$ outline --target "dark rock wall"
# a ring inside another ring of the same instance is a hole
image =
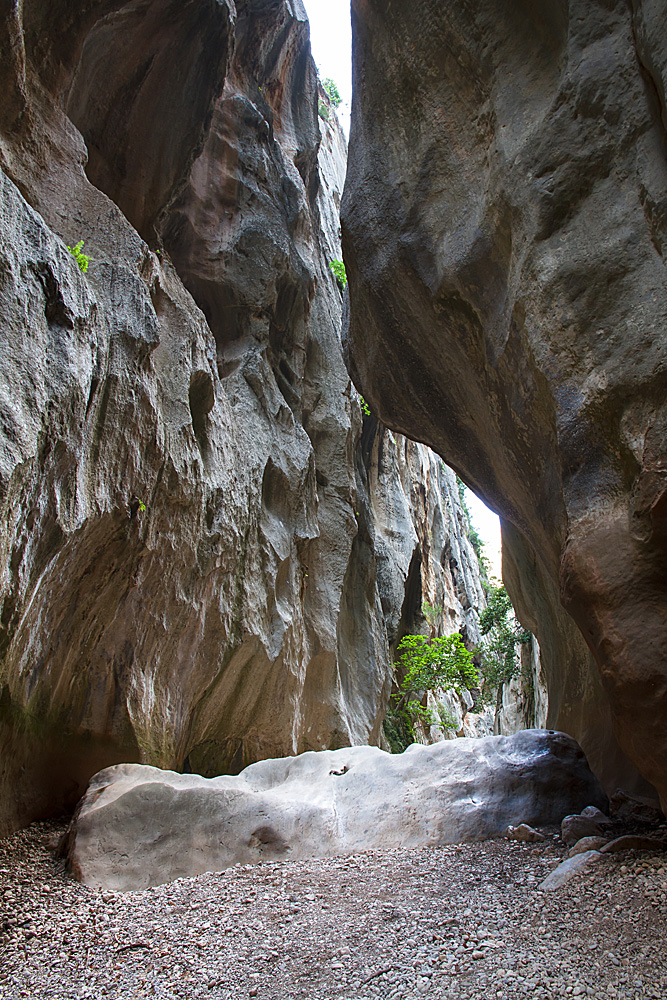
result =
[[[372,432],[403,458],[380,472],[380,452],[363,451],[361,410],[344,365],[340,339],[343,299],[327,263],[340,255],[338,215],[346,152],[338,125],[317,122],[317,82],[303,9],[298,2],[212,0],[26,3],[2,8],[0,122],[0,506],[0,831],[73,805],[95,770],[117,761],[138,761],[210,774],[237,770],[257,758],[378,740],[391,682],[391,653],[405,606],[417,607],[436,583],[456,612],[478,600],[474,559],[454,524],[459,566],[431,566],[425,521],[439,522],[441,554],[450,519],[441,491],[429,496],[434,456],[380,428]],[[65,247],[83,239],[92,262],[84,276]],[[378,511],[401,510],[394,534],[377,525]]]
[[[550,724],[580,737],[593,766],[609,780],[632,782],[630,759],[667,802],[667,573],[667,458],[665,451],[667,372],[665,241],[667,214],[664,5],[639,2],[483,2],[352,0],[355,96],[343,216],[345,256],[352,294],[349,351],[355,381],[384,422],[433,446],[514,527],[505,533],[508,584],[525,623],[535,627],[550,679]]]

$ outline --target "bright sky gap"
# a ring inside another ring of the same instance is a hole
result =
[[[351,33],[349,0],[303,0],[310,22],[312,51],[321,79],[332,78],[336,84],[343,101],[337,113],[347,136],[348,135],[352,93],[351,68]],[[466,500],[474,526],[485,544],[486,554],[491,566],[491,575],[500,578],[501,574],[500,555],[500,524],[498,516],[490,510],[470,490],[466,489]]]

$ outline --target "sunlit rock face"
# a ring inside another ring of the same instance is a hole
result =
[[[420,609],[422,592],[446,594],[459,625],[481,597],[474,556],[440,489],[430,493],[436,460],[427,450],[384,431],[387,446],[368,456],[361,445],[362,414],[343,362],[340,339],[343,297],[327,264],[340,255],[338,212],[347,151],[338,125],[317,118],[317,82],[303,9],[298,2],[199,0],[79,3],[28,1],[3,16],[0,58],[0,285],[2,360],[0,367],[0,831],[74,805],[92,772],[123,760],[209,773],[234,772],[260,758],[378,740],[391,682],[391,653],[405,608]],[[84,276],[65,247],[81,240],[92,261]],[[432,548],[440,559],[451,533],[454,563],[432,565]],[[377,463],[393,449],[398,456],[389,473]]]
[[[667,223],[667,167],[665,159],[665,22],[657,5],[639,1],[598,4],[484,0],[473,5],[429,0],[353,2],[355,97],[343,214],[344,248],[352,298],[348,349],[354,380],[384,422],[435,447],[505,519],[507,581],[524,623],[537,631],[549,688],[549,724],[577,735],[605,781],[640,785],[633,763],[667,803],[667,574],[667,476],[665,396],[667,387],[666,278],[663,255]]]

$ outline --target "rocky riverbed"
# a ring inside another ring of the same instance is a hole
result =
[[[441,848],[371,852],[344,858],[242,866],[218,874],[210,873],[134,893],[100,893],[73,881],[53,853],[64,826],[37,824],[0,842],[0,999],[93,999],[227,1000],[260,997],[266,1000],[403,1000],[420,997],[448,1000],[585,997],[667,999],[667,855],[659,851],[606,855],[555,893],[540,892],[538,885],[569,851],[553,830],[544,843],[528,844],[498,840]]]

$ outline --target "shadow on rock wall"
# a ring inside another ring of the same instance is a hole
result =
[[[355,89],[349,167],[343,203],[344,247],[351,292],[349,351],[354,379],[383,422],[434,447],[515,528],[506,533],[508,584],[527,624],[534,626],[543,654],[551,657],[549,724],[580,737],[595,769],[622,780],[631,772],[613,738],[667,804],[667,664],[665,395],[667,386],[664,244],[667,222],[667,162],[665,154],[665,27],[654,4],[637,2],[596,5],[486,1],[472,6],[423,0],[387,4],[352,3]],[[592,655],[562,613],[568,611]]]
[[[0,372],[0,574],[0,831],[73,805],[92,772],[117,761],[139,761],[211,774],[237,771],[258,758],[378,740],[391,682],[390,648],[411,560],[422,541],[401,476],[374,492],[358,456],[363,417],[341,356],[342,297],[327,263],[340,255],[337,208],[345,170],[345,145],[337,122],[318,123],[316,72],[310,56],[307,22],[288,3],[209,0],[42,4],[30,0],[3,16],[3,98],[0,110],[0,302],[3,363]],[[384,508],[387,523],[400,513],[408,534],[381,536],[373,521]],[[67,249],[82,239],[91,264],[84,275]],[[428,475],[426,451],[410,444],[415,473]]]

